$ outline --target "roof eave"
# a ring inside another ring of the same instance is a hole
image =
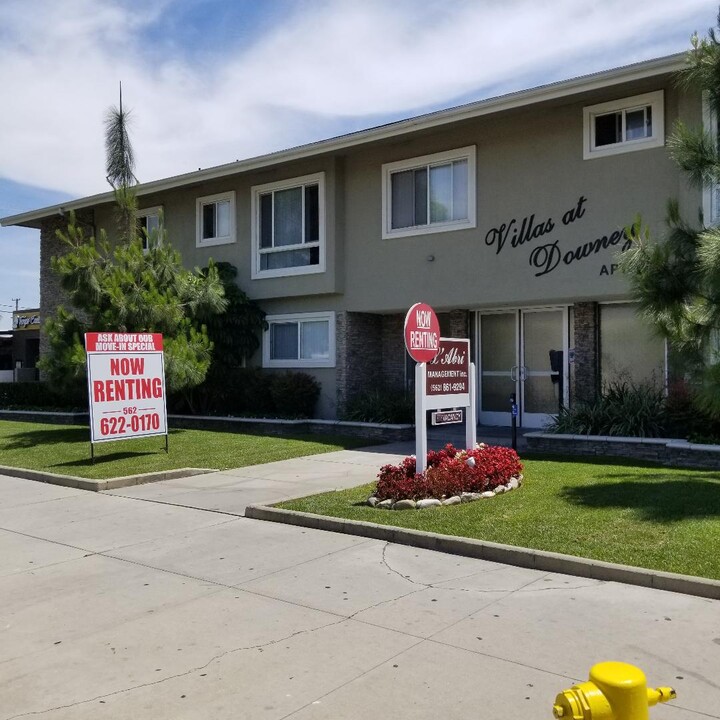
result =
[[[446,109],[337,137],[226,164],[141,184],[136,189],[138,196],[145,195],[302,159],[320,154],[334,152],[412,132],[429,129],[451,123],[574,95],[579,93],[675,72],[684,66],[687,53],[677,54],[580,77]],[[0,219],[1,226],[21,226],[39,228],[42,220],[50,216],[112,202],[115,196],[111,191],[7,217]]]

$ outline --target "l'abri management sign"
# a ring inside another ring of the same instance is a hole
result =
[[[153,333],[86,333],[85,338],[86,349],[90,416],[91,443],[158,435],[167,435],[166,400],[162,335]]]

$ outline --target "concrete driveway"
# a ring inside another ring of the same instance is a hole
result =
[[[0,720],[28,717],[85,719],[240,718],[363,718],[549,718],[555,693],[584,678],[593,662],[614,658],[641,666],[653,685],[671,684],[679,691],[676,702],[651,709],[651,717],[678,720],[720,718],[720,602],[694,597],[495,564],[361,538],[251,520],[238,515],[249,502],[266,502],[328,487],[354,485],[372,478],[389,454],[349,451],[97,494],[0,476]]]

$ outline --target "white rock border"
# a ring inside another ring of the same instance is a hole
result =
[[[455,505],[493,497],[497,495],[517,489],[523,484],[523,474],[510,478],[507,484],[497,486],[494,490],[477,493],[466,492],[447,498],[428,498],[417,501],[410,499],[405,499],[394,501],[390,499],[379,501],[376,496],[371,496],[366,503],[373,508],[398,510],[419,509],[426,509],[435,507]]]

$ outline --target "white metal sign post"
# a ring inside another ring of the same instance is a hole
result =
[[[422,303],[415,303],[406,314],[404,332],[407,351],[416,362],[415,379],[416,472],[422,472],[426,469],[427,453],[427,410],[465,408],[466,448],[473,448],[476,443],[476,397],[474,364],[469,361],[469,339],[440,338],[439,322],[431,307]]]
[[[426,469],[427,449],[427,410],[451,409],[465,408],[465,440],[467,449],[475,447],[476,441],[476,401],[475,368],[474,363],[469,362],[469,340],[441,338],[439,352],[431,363],[420,363],[416,364],[415,379],[416,392],[415,403],[416,441],[416,472],[422,472]]]
[[[165,448],[168,452],[168,440],[163,345],[162,335],[155,333],[85,333],[86,346],[92,458],[95,443],[149,436],[165,435]]]

